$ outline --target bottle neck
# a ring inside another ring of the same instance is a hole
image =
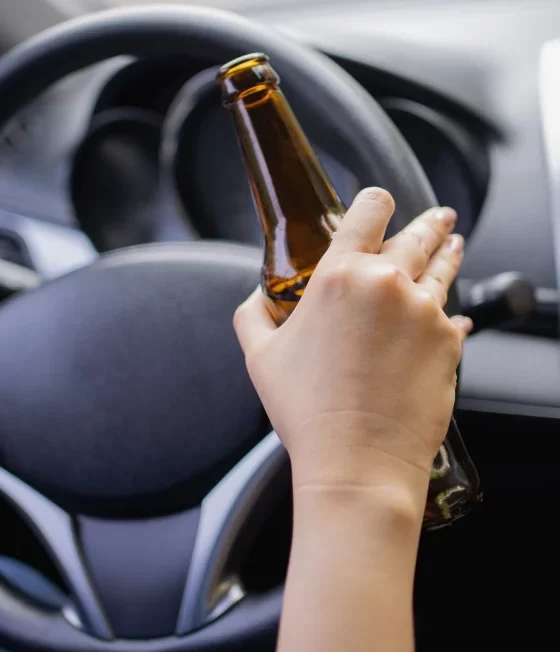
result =
[[[273,259],[278,274],[285,275],[291,270],[309,266],[306,262],[316,264],[326,248],[346,209],[339,198],[282,93],[277,86],[269,87],[264,86],[249,95],[236,100],[230,107],[233,113],[253,195],[262,225],[266,243],[268,260]]]

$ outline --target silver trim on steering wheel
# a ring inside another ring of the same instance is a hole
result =
[[[229,555],[240,530],[263,490],[288,459],[287,453],[275,432],[271,432],[238,463],[203,500],[198,530],[186,584],[179,613],[176,634],[182,635],[199,628],[216,618],[246,596],[242,586],[236,577],[225,580],[228,584],[224,587],[224,574]]]
[[[63,610],[63,614],[73,614],[74,626],[83,624],[83,629],[92,635],[103,640],[113,640],[113,634],[85,569],[76,538],[73,520],[67,513],[31,487],[4,469],[0,467],[0,492],[28,522],[42,540],[67,585],[74,602]]]

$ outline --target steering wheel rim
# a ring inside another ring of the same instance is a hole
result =
[[[121,55],[146,56],[197,56],[214,64],[247,52],[250,48],[266,50],[283,81],[283,85],[297,111],[314,115],[316,128],[322,130],[327,124],[326,135],[331,143],[341,144],[348,165],[372,173],[372,181],[394,193],[397,205],[396,221],[407,221],[437,202],[426,176],[409,146],[379,105],[351,76],[326,56],[267,28],[231,13],[208,8],[163,6],[114,9],[79,18],[52,28],[8,52],[0,61],[0,87],[3,99],[0,109],[0,129],[23,106],[63,76],[108,58]]]
[[[120,55],[155,56],[197,56],[214,65],[251,51],[265,51],[270,56],[297,113],[313,113],[315,124],[333,147],[342,148],[350,166],[360,171],[363,182],[385,187],[393,193],[397,204],[396,223],[400,228],[418,214],[437,203],[423,170],[406,142],[373,98],[349,75],[327,57],[274,32],[228,12],[196,7],[163,6],[112,10],[80,18],[51,29],[17,47],[0,60],[0,129],[27,103],[59,78],[104,59]],[[0,641],[16,650],[71,652],[124,651],[147,652],[248,649],[271,641],[271,626],[280,614],[281,590],[258,599],[245,597],[235,609],[200,630],[208,618],[200,613],[200,604],[193,609],[186,586],[176,635],[147,641],[129,641],[114,639],[102,608],[87,606],[91,591],[85,566],[80,567],[80,552],[68,514],[6,470],[0,469],[0,492],[19,509],[40,534],[77,594],[81,625],[98,636],[94,638],[67,623],[75,616],[70,613],[47,618],[43,612],[24,603],[6,588],[0,588]],[[221,519],[221,535],[230,541],[244,515],[287,457],[273,432],[227,475],[223,483],[244,476],[229,510]],[[65,522],[66,554],[60,546],[61,539],[50,526],[56,521]],[[78,576],[68,578],[68,561],[62,558],[69,552],[78,565]],[[254,250],[243,248],[255,273],[258,267]],[[34,505],[40,504],[52,518],[43,524]],[[458,301],[452,288],[447,309],[454,313]],[[199,566],[212,572],[217,566]],[[198,515],[195,536],[200,536]],[[188,569],[187,584],[194,581]],[[220,538],[214,533],[213,545]],[[194,603],[202,597],[195,593]]]

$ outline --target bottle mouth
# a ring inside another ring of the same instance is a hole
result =
[[[262,65],[269,63],[269,57],[265,54],[261,52],[254,52],[256,53],[251,53],[241,56],[230,61],[221,66],[217,74],[218,79],[225,75],[236,74],[244,71],[255,66]]]
[[[247,98],[257,93],[273,88],[278,84],[279,78],[270,65],[268,56],[263,53],[251,53],[235,59],[223,65],[218,72],[216,79],[222,90],[222,100],[227,107],[237,100]]]

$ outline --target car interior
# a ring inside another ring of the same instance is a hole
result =
[[[560,497],[560,365],[557,282],[560,260],[560,4],[555,0],[237,0],[164,3],[129,0],[1,0],[0,21],[0,649],[10,652],[225,652],[275,649],[291,537],[292,508],[289,460],[250,383],[231,322],[234,309],[258,284],[262,258],[262,235],[230,115],[222,106],[215,73],[224,62],[251,52],[265,52],[281,79],[283,90],[345,205],[366,185],[385,186],[396,199],[391,233],[433,204],[450,205],[458,211],[457,231],[466,238],[466,257],[447,309],[472,316],[476,327],[464,345],[454,417],[480,477],[484,500],[472,513],[451,526],[421,535],[414,596],[416,646],[419,652],[534,649],[557,640],[555,587],[559,576],[555,517]]]

